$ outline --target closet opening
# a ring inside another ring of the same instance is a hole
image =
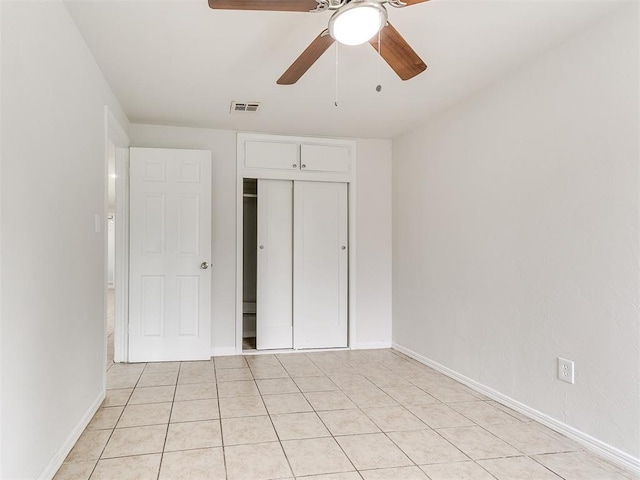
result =
[[[243,179],[243,268],[242,303],[243,325],[243,351],[254,350],[261,351],[318,348],[347,348],[348,308],[348,183],[320,181],[261,179]]]
[[[256,350],[256,310],[257,288],[257,220],[258,198],[257,179],[245,178],[243,182],[243,301],[242,305],[243,327],[243,351]]]

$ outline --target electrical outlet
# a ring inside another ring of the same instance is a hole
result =
[[[560,357],[558,357],[558,378],[563,381],[573,384],[575,383],[574,372],[574,362]]]

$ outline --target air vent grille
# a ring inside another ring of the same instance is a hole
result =
[[[253,113],[258,112],[260,106],[260,102],[240,102],[233,101],[231,104],[230,113],[242,112]]]

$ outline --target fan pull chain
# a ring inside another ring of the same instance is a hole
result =
[[[381,92],[382,88],[381,81],[381,64],[382,60],[381,51],[381,31],[382,30],[378,31],[378,54],[377,71],[378,83],[376,87],[376,92]]]
[[[335,95],[334,103],[335,107],[338,107],[338,71],[339,59],[338,48],[339,42],[335,42],[336,47],[335,52],[336,52],[335,59]]]

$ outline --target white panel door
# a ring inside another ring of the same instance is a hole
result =
[[[348,269],[348,227],[347,184],[339,183],[295,181],[294,188],[294,344],[295,349],[309,348],[347,347]]]
[[[211,275],[209,265],[211,254],[211,156],[210,151],[140,148],[130,148],[130,266],[129,361],[134,362],[210,359],[211,339]]]
[[[257,350],[293,348],[292,290],[293,256],[293,182],[289,181],[258,179],[257,272],[257,288],[256,321],[257,327],[256,344]]]

